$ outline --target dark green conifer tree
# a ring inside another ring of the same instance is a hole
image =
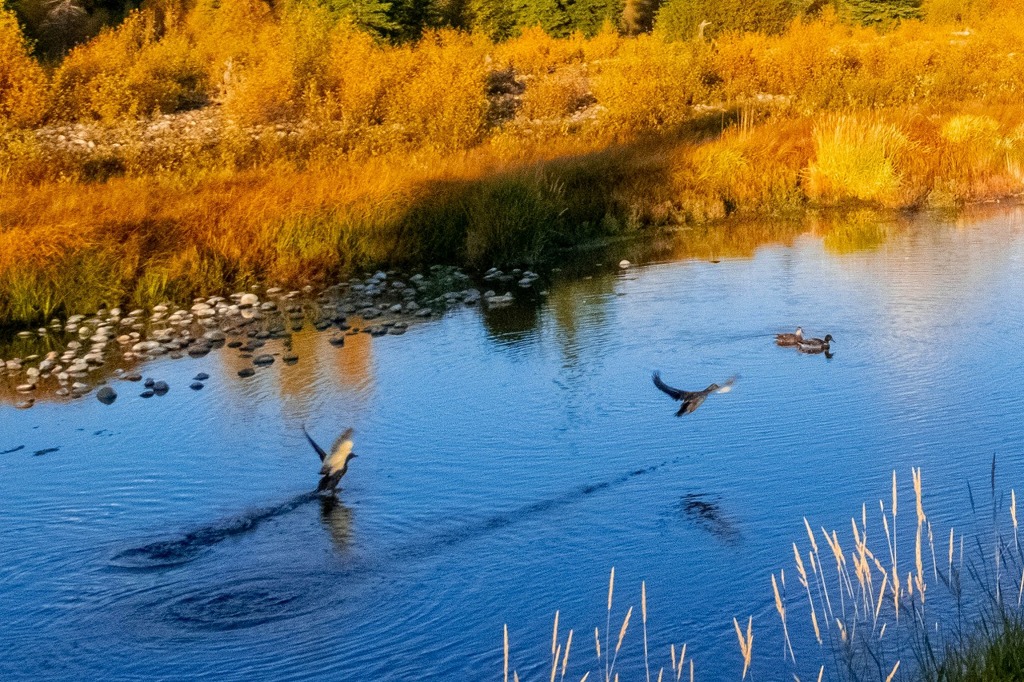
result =
[[[393,35],[400,29],[392,17],[392,3],[388,0],[320,0],[328,9],[340,16],[350,19],[357,27],[380,36],[388,36]]]
[[[898,21],[919,18],[920,14],[920,0],[842,0],[841,10],[850,20],[867,25],[888,25]]]

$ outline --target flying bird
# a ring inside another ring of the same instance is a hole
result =
[[[804,340],[802,327],[797,327],[794,333],[786,333],[776,334],[776,343],[780,346],[793,346],[797,345]]]
[[[734,376],[725,381],[721,386],[715,383],[700,391],[686,391],[669,386],[661,380],[660,372],[656,370],[653,374],[653,382],[657,388],[674,399],[683,402],[675,416],[692,413],[701,405],[710,394],[717,392],[728,392],[738,377]]]
[[[316,492],[332,494],[336,492],[337,486],[341,479],[347,472],[349,461],[357,456],[353,453],[352,428],[346,429],[332,444],[330,452],[326,452],[316,443],[303,426],[303,432],[310,444],[317,453],[322,463],[319,482]]]

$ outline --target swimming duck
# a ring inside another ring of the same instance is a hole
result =
[[[358,456],[353,453],[352,428],[346,429],[334,442],[329,453],[324,451],[312,438],[303,425],[303,432],[311,445],[318,455],[323,464],[320,473],[320,478],[316,493],[335,494],[337,486],[341,479],[347,472],[349,460]]]
[[[776,343],[780,346],[795,346],[804,340],[802,328],[798,326],[795,331],[795,333],[788,333],[776,334]]]
[[[797,344],[797,347],[800,352],[811,354],[826,353],[830,350],[830,344],[833,339],[830,333],[823,338],[812,338],[804,339]]]
[[[692,413],[701,405],[710,394],[717,392],[727,392],[738,377],[731,377],[721,385],[714,383],[701,391],[690,392],[668,386],[660,379],[660,372],[656,370],[653,374],[653,382],[657,388],[674,399],[683,402],[675,416]]]

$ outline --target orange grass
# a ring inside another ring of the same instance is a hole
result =
[[[732,216],[783,215],[809,207],[860,204],[898,209],[945,206],[1018,194],[1024,187],[1024,60],[1017,56],[1024,28],[1014,7],[987,13],[975,3],[969,32],[943,9],[933,22],[907,22],[888,32],[848,26],[827,11],[816,19],[797,19],[782,35],[728,34],[711,41],[670,42],[659,33],[623,38],[608,27],[595,37],[553,38],[534,28],[503,44],[456,31],[429,32],[416,44],[379,43],[324,10],[288,2],[268,6],[259,0],[199,0],[183,13],[142,10],[73,51],[48,73],[34,63],[10,13],[0,12],[0,315],[0,323],[34,320],[58,312],[86,312],[82,306],[212,293],[257,279],[290,284],[317,283],[359,267],[434,261],[483,266],[542,262],[560,249],[653,226],[702,224]],[[212,135],[154,143],[143,140],[137,118],[216,102]],[[36,136],[31,128],[42,120],[54,125],[77,120],[127,137],[128,142],[87,153]],[[881,239],[856,229],[851,235],[830,235],[840,250],[853,239]],[[102,282],[84,295],[79,282]]]

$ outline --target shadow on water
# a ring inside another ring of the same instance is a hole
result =
[[[281,516],[321,497],[315,492],[309,492],[297,496],[280,505],[256,510],[251,513],[216,524],[200,527],[180,537],[158,541],[119,552],[111,559],[110,564],[115,567],[146,569],[171,567],[192,561],[209,548],[226,540],[252,531],[265,521]]]
[[[698,527],[726,543],[733,544],[740,540],[740,533],[735,524],[723,514],[719,501],[703,494],[687,493],[681,500],[679,506],[682,515]]]

